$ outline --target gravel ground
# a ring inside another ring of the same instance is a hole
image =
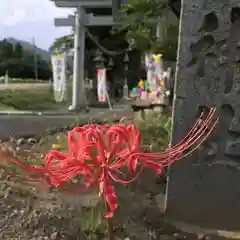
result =
[[[29,186],[7,180],[1,180],[0,185],[0,239],[3,240],[67,240],[101,240],[106,239],[101,226],[90,228],[86,228],[86,223],[90,221],[89,217],[86,213],[100,202],[96,194],[91,193],[81,196],[68,195],[48,189],[43,186]],[[157,184],[154,182],[148,187],[140,181],[127,187],[120,187],[118,190],[120,209],[115,216],[114,223],[116,235],[116,240],[155,240],[153,239],[162,240],[204,239],[177,231],[174,227],[164,222],[164,219],[158,208],[158,203],[162,201],[162,197],[157,190],[163,183]]]
[[[52,240],[57,239],[61,240],[74,239],[80,239],[81,235],[79,220],[81,214],[81,210],[76,202],[70,202],[63,198],[58,198],[52,194],[47,194],[42,191],[37,195],[34,189],[20,187],[14,184],[5,183],[1,182],[0,215],[0,239],[5,240],[41,240]]]

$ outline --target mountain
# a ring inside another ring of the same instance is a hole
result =
[[[25,41],[13,38],[6,38],[7,41],[12,44],[17,44],[17,43],[21,44],[21,45],[24,49],[32,52],[36,51],[37,54],[40,55],[43,60],[48,61],[50,58],[50,54],[49,52],[38,47],[33,45],[33,44],[27,41]]]

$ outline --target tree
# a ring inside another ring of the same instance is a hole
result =
[[[55,40],[52,44],[49,49],[52,53],[53,52],[57,50],[59,50],[64,47],[66,49],[72,49],[73,47],[73,34],[68,34],[70,35],[67,35],[60,37],[56,39]]]
[[[14,46],[6,40],[5,39],[1,41],[0,42],[0,55],[1,59],[5,58],[7,56],[10,58],[14,56]]]
[[[20,60],[23,56],[24,52],[22,45],[19,43],[17,43],[14,47],[14,55],[16,58],[20,58]]]
[[[90,27],[86,30],[85,53],[85,64],[87,72],[89,73],[89,77],[93,77],[90,75],[95,74],[95,65],[94,61],[96,50],[99,48],[104,54],[106,61],[106,65],[110,58],[110,57],[114,59],[115,64],[115,68],[119,66],[122,61],[115,57],[121,52],[123,56],[124,51],[122,50],[126,50],[128,46],[127,41],[126,43],[124,34],[112,34],[112,27],[105,26],[101,27]],[[50,48],[50,51],[53,52],[60,50],[67,50],[72,49],[74,45],[74,41],[73,34],[63,36],[59,38],[55,39]]]
[[[22,44],[12,44],[7,41],[7,40],[4,40],[0,41],[0,76],[6,75],[5,74],[7,70],[10,77],[19,78],[19,77],[24,78],[34,78],[35,67],[33,59],[34,59],[34,53],[26,50],[20,45]],[[39,79],[44,79],[48,80],[51,76],[52,75],[51,70],[49,63],[43,60],[42,60],[40,56],[38,56],[39,63],[38,66]]]
[[[168,0],[168,5],[177,18],[180,19],[181,5],[181,0]]]
[[[159,52],[164,53],[164,58],[167,60],[175,60],[176,56],[177,49],[178,35],[178,23],[179,12],[176,5],[180,0],[129,0],[128,3],[123,5],[120,10],[117,18],[118,20],[118,25],[114,28],[115,32],[124,32],[127,40],[132,48],[138,49],[142,53],[149,51]],[[157,29],[157,24],[158,20],[162,29],[161,38],[158,37],[156,33]]]

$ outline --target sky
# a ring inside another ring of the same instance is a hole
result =
[[[35,37],[35,44],[39,47],[47,50],[56,37],[62,36],[71,32],[71,27],[54,27],[54,17],[67,17],[67,15],[72,13],[74,10],[70,8],[58,8],[54,6],[54,3],[49,0],[0,0],[0,39],[5,38],[12,37],[21,40],[29,41],[30,43]]]

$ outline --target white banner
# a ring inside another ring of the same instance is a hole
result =
[[[66,96],[66,54],[64,53],[62,54],[52,55],[51,59],[52,61],[53,80],[53,85],[54,95],[56,102],[61,102],[65,100]]]
[[[106,69],[104,68],[99,68],[101,69],[97,69],[97,83],[98,89],[97,87],[98,93],[98,101],[101,102],[106,102],[107,99],[105,98],[107,97],[106,94],[107,91],[106,86],[107,88],[106,83]]]
[[[159,84],[159,82],[163,77],[162,57],[162,54],[148,54],[146,55],[145,56],[145,65],[147,73],[147,80],[148,86],[150,91],[155,91]]]

